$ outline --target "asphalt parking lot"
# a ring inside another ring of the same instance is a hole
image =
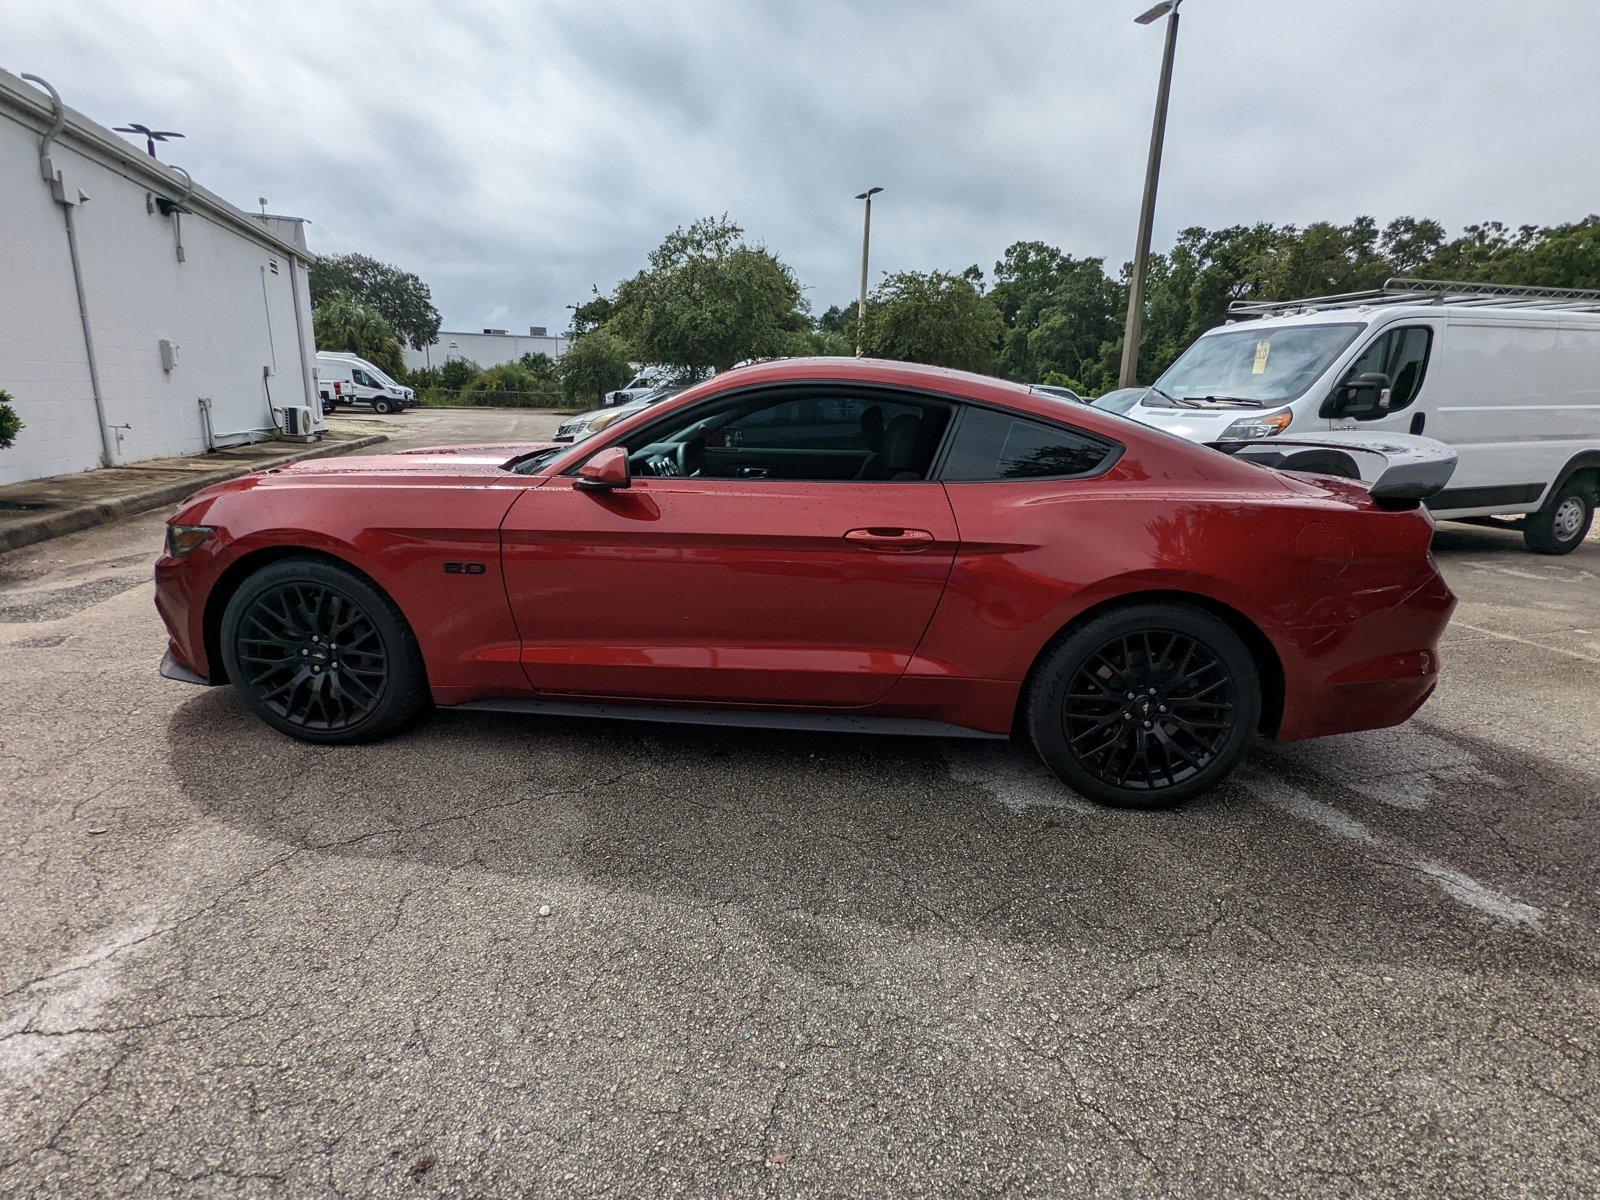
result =
[[[164,645],[149,578],[165,514],[154,513],[0,556],[0,1194],[13,1195],[946,1195],[1577,1196],[1600,1192],[1600,737],[1600,540],[1561,560],[1526,554],[1516,533],[1444,526],[1435,551],[1462,602],[1445,642],[1442,688],[1414,722],[1397,730],[1256,750],[1235,781],[1183,810],[1155,815],[1102,810],[1073,799],[1022,748],[441,714],[384,745],[330,750],[284,740],[247,715],[230,691],[171,684],[154,673]],[[556,417],[423,411],[347,423],[388,428],[397,446],[539,435]]]

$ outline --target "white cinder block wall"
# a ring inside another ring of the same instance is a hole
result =
[[[274,233],[296,225],[280,219],[267,224],[198,188],[180,219],[185,261],[178,261],[175,222],[156,208],[154,198],[180,199],[186,189],[180,177],[100,126],[69,110],[68,123],[54,142],[50,156],[72,193],[89,197],[73,211],[107,425],[126,425],[118,450],[122,462],[204,451],[208,447],[198,399],[210,397],[215,438],[221,445],[267,435],[276,427],[268,404],[317,406],[311,375],[314,353],[304,243]],[[63,214],[38,166],[40,139],[50,122],[50,98],[32,85],[0,70],[0,381],[26,425],[13,448],[0,452],[0,484],[101,466],[102,452]],[[163,338],[179,344],[177,368],[163,371],[159,345]]]

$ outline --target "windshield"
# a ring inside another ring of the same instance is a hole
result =
[[[1196,340],[1156,382],[1155,386],[1175,400],[1237,399],[1265,404],[1283,403],[1301,396],[1364,326],[1352,323],[1249,328],[1204,336]]]

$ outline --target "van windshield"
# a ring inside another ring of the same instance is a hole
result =
[[[1246,328],[1199,337],[1156,381],[1155,388],[1173,401],[1193,403],[1223,403],[1233,400],[1259,407],[1287,402],[1301,396],[1364,327],[1358,322],[1270,328]],[[1158,401],[1155,395],[1145,397],[1146,406]]]

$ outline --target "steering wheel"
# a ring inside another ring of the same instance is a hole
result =
[[[678,443],[675,449],[676,474],[687,477],[697,474],[703,465],[702,443],[687,439]]]

